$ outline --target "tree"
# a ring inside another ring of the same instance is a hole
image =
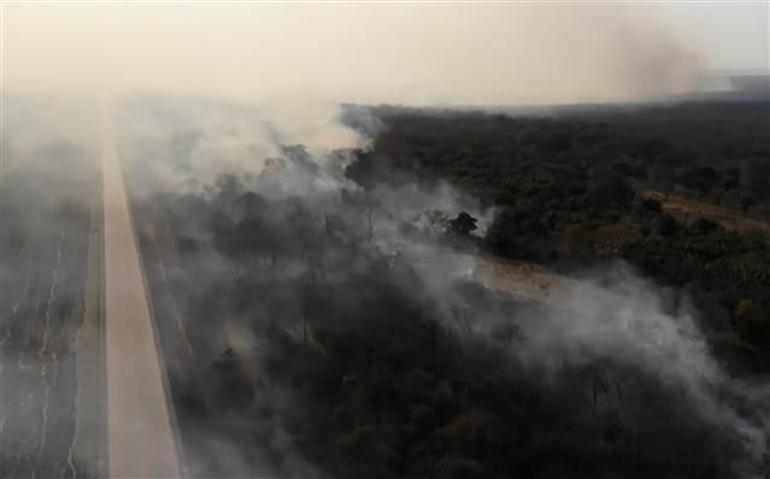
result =
[[[680,176],[679,180],[686,188],[700,192],[704,196],[719,183],[719,173],[714,168],[708,167],[695,167],[686,171]]]
[[[651,212],[660,213],[662,210],[662,206],[661,202],[653,198],[646,198],[642,203],[642,207],[646,210]]]
[[[595,206],[599,208],[615,207],[620,209],[628,206],[633,199],[635,195],[634,189],[629,182],[617,174],[613,173],[604,175],[592,186],[589,192],[589,196]]]
[[[695,220],[691,223],[690,228],[695,233],[703,235],[707,234],[719,228],[719,224],[712,220],[705,218],[700,217]]]
[[[473,217],[468,213],[463,211],[455,218],[449,221],[449,230],[452,232],[462,236],[467,236],[473,231],[477,229],[477,219]]]
[[[487,232],[485,239],[491,247],[493,251],[503,256],[514,256],[521,253],[518,239],[517,224],[517,219],[514,211],[510,208],[504,208],[495,215],[494,219]]]
[[[664,193],[666,198],[673,188],[675,181],[674,168],[668,163],[659,161],[652,167],[651,172],[652,181],[655,187],[656,188]]]
[[[753,196],[749,195],[744,195],[741,199],[741,208],[743,212],[748,212],[748,211],[756,202]]]
[[[739,334],[745,339],[750,342],[761,347],[770,347],[770,317],[766,311],[760,305],[749,299],[742,299],[737,305],[734,314],[735,324]]]
[[[758,158],[748,161],[743,170],[742,180],[749,188],[753,194],[758,200],[763,201],[770,199],[770,160],[761,158]]]
[[[725,178],[723,182],[723,186],[727,191],[734,189],[738,187],[740,183],[740,172],[739,168],[735,167],[731,167],[725,171]]]
[[[677,220],[669,213],[664,213],[656,219],[654,226],[655,232],[666,238],[671,238],[677,235],[681,228]]]

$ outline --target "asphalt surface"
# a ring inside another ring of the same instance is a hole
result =
[[[118,478],[172,478],[180,476],[175,436],[164,373],[159,360],[155,329],[153,325],[130,212],[121,171],[111,118],[106,108],[102,114],[102,131],[105,281],[105,334],[107,357],[107,393],[108,449],[110,476]]]

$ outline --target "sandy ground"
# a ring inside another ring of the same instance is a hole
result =
[[[104,203],[105,293],[108,403],[108,448],[110,476],[117,478],[173,478],[179,476],[177,452],[163,372],[159,363],[159,357],[131,218],[120,168],[111,119],[106,109],[102,113],[103,192]]]
[[[744,215],[733,209],[700,201],[674,194],[666,195],[660,192],[649,190],[644,192],[644,196],[660,201],[664,210],[676,215],[691,218],[703,217],[719,223],[727,230],[742,232],[758,230],[770,233],[770,222],[761,218]]]
[[[480,257],[473,276],[488,287],[515,293],[525,298],[550,304],[557,303],[562,297],[572,280],[566,277],[558,275],[532,263],[517,261],[510,261],[502,259],[489,257]]]

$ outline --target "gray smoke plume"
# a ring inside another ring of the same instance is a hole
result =
[[[593,390],[592,414],[564,403],[563,409],[583,421],[619,421],[642,438],[669,426],[671,434],[647,453],[668,456],[685,447],[688,435],[702,438],[697,447],[701,452],[734,447],[724,468],[740,475],[756,474],[767,446],[768,410],[763,398],[766,388],[730,378],[711,355],[683,294],[656,287],[620,263],[570,279],[549,301],[533,301],[522,291],[494,288],[494,278],[484,277],[485,259],[469,245],[455,246],[447,238],[448,219],[464,210],[479,218],[482,229],[492,215],[469,198],[446,185],[425,186],[396,173],[365,189],[345,176],[345,166],[350,164],[352,151],[334,151],[313,155],[304,147],[262,142],[280,135],[258,133],[254,139],[264,147],[251,149],[252,156],[245,164],[260,165],[250,172],[233,171],[213,182],[189,166],[201,158],[201,149],[224,151],[227,139],[199,127],[192,142],[178,149],[180,117],[197,125],[208,124],[205,111],[161,101],[151,108],[128,109],[123,122],[142,125],[144,115],[167,108],[164,121],[155,123],[151,139],[129,129],[123,129],[132,188],[146,193],[135,197],[141,233],[143,219],[156,230],[143,240],[145,259],[162,269],[160,285],[173,293],[164,296],[188,336],[195,360],[169,360],[173,375],[194,404],[216,394],[211,384],[197,384],[190,378],[227,348],[254,368],[243,373],[261,386],[253,410],[271,411],[259,423],[267,432],[263,443],[284,469],[301,469],[294,477],[304,477],[311,463],[293,441],[287,419],[302,417],[303,402],[289,389],[271,382],[271,373],[258,366],[269,358],[271,347],[265,340],[276,327],[294,341],[302,342],[314,332],[368,319],[356,315],[357,291],[343,287],[354,276],[375,274],[376,281],[393,285],[405,301],[426,307],[446,329],[471,344],[478,342],[498,349],[511,374],[528,384],[564,392],[583,387]],[[185,443],[204,464],[200,471],[225,471],[219,454],[205,458],[209,443],[228,444],[238,452],[244,425],[235,418],[232,426],[201,423],[190,427]],[[144,177],[161,177],[171,170],[177,178],[193,178],[178,185],[166,183],[153,192]],[[513,340],[500,346],[500,331],[514,330]],[[238,469],[265,467],[246,460]],[[197,404],[210,415],[214,405]],[[176,247],[169,246],[172,237],[180,237]],[[167,152],[163,157],[149,151]]]

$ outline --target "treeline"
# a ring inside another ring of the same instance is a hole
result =
[[[512,477],[731,477],[745,466],[746,455],[737,437],[702,417],[683,385],[668,383],[647,368],[619,355],[586,353],[588,359],[551,366],[521,360],[529,339],[521,334],[516,318],[545,318],[555,313],[544,304],[517,301],[460,278],[445,278],[446,291],[431,292],[409,257],[392,257],[366,236],[367,194],[353,191],[332,194],[333,204],[319,197],[270,199],[232,178],[219,184],[213,197],[165,195],[153,198],[146,214],[157,229],[165,223],[176,234],[151,238],[147,228],[139,232],[170,374],[171,386],[188,461],[201,476],[232,473],[230,458],[265,460],[254,451],[267,450],[270,462],[290,477],[490,479]],[[175,312],[181,313],[194,354],[179,368],[178,335],[172,326]],[[449,236],[469,234],[475,224],[466,214],[453,219]],[[475,331],[469,324],[496,311],[503,321]],[[223,346],[232,341],[242,344],[250,336],[260,341],[245,348]],[[246,463],[240,474],[251,474],[258,465]],[[238,331],[238,337],[228,337],[227,331]]]
[[[526,335],[527,320],[539,325],[560,314],[559,306],[521,300],[460,277],[429,272],[419,260],[440,262],[448,257],[400,253],[394,243],[414,244],[418,253],[461,247],[545,263],[558,270],[573,271],[605,258],[624,257],[660,281],[687,289],[700,309],[714,341],[739,365],[761,370],[767,291],[767,243],[763,237],[731,233],[707,220],[681,222],[638,193],[652,180],[647,156],[621,154],[648,141],[626,136],[605,120],[548,119],[388,110],[378,112],[384,124],[369,152],[357,152],[346,174],[362,186],[275,196],[254,186],[254,178],[227,177],[202,194],[167,193],[134,200],[134,211],[184,449],[193,476],[255,475],[267,462],[289,477],[379,478],[636,477],[749,477],[766,473],[730,424],[720,423],[723,414],[705,414],[690,387],[702,380],[694,375],[667,381],[668,357],[659,363],[591,346],[590,339],[561,338],[558,326],[539,332],[555,346],[541,353],[537,335]],[[475,195],[498,212],[489,228],[466,213],[446,212],[446,233],[427,238],[397,210],[399,190],[377,202],[378,185],[412,184],[416,177],[426,191],[442,178]],[[728,393],[723,401],[719,382],[701,391],[720,410],[751,418],[761,412]],[[265,170],[264,175],[293,175],[297,168],[320,168],[287,150],[283,170]],[[742,175],[732,191],[755,194]],[[747,209],[759,215],[759,200]]]
[[[494,254],[544,263],[557,270],[570,271],[612,257],[624,258],[660,282],[687,288],[702,313],[703,325],[713,336],[714,344],[739,363],[748,363],[752,370],[768,370],[767,352],[770,348],[770,252],[765,234],[730,232],[712,219],[675,217],[663,210],[661,203],[644,195],[648,191],[686,196],[704,204],[717,204],[731,209],[735,214],[770,220],[770,104],[713,102],[641,107],[610,107],[567,110],[549,117],[421,110],[383,107],[372,110],[382,124],[370,150],[358,152],[356,161],[347,168],[348,176],[367,188],[379,182],[403,182],[415,176],[428,185],[444,180],[479,197],[483,204],[496,210],[495,219],[485,233],[482,245]],[[356,128],[356,116],[351,113],[347,121]]]

